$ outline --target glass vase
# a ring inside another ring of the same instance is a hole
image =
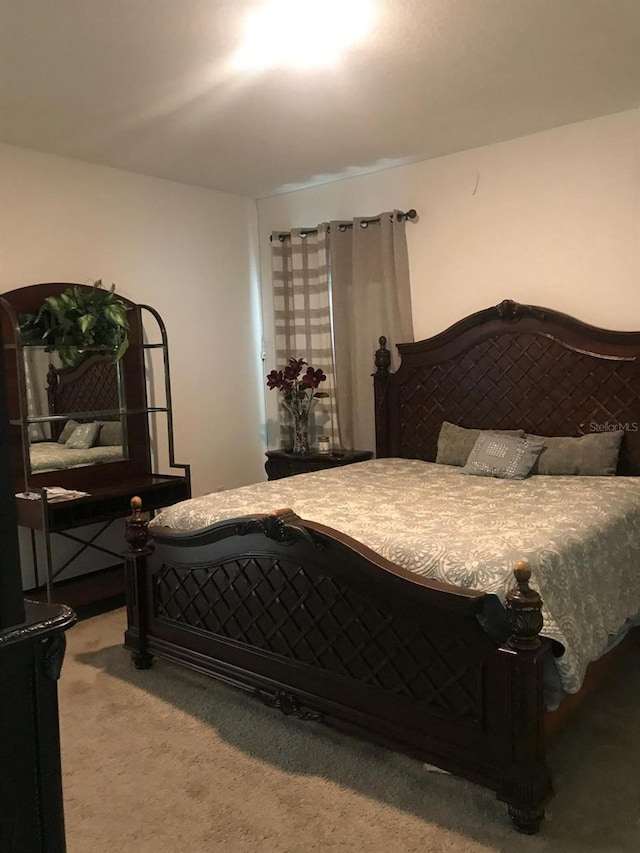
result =
[[[300,409],[298,409],[284,401],[285,407],[291,416],[293,425],[293,444],[291,452],[295,454],[307,454],[311,452],[309,437],[310,416],[316,399],[313,397],[308,406]]]
[[[294,432],[294,440],[292,452],[298,454],[310,453],[309,434],[309,412],[305,411],[293,416]]]

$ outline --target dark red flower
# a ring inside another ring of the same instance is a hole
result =
[[[302,358],[294,358],[290,357],[284,370],[271,370],[265,379],[269,390],[277,389],[283,392],[285,401],[294,401],[300,411],[308,411],[313,397],[327,397],[328,394],[316,390],[321,382],[325,381],[327,377],[321,369],[314,369]],[[305,365],[307,369],[304,375],[300,375]]]
[[[303,366],[308,363],[302,358],[299,359],[289,358],[289,364],[285,367],[284,374],[284,378],[291,381],[295,381],[300,374]]]
[[[327,377],[321,369],[314,370],[310,365],[301,380],[307,387],[314,389],[318,387],[321,382],[325,381]]]
[[[284,379],[282,371],[273,370],[266,376],[267,385],[270,390],[283,388],[282,387]]]

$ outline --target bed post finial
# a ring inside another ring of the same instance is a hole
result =
[[[391,362],[391,356],[390,351],[386,348],[387,340],[385,336],[380,336],[379,341],[379,348],[375,353],[375,358],[376,374],[388,374]]]
[[[528,560],[522,559],[516,562],[513,570],[517,584],[516,588],[511,589],[507,594],[505,603],[510,631],[508,646],[518,651],[532,651],[540,647],[541,643],[539,634],[543,626],[543,620],[541,612],[542,600],[538,592],[532,589],[529,585],[531,570]]]
[[[542,668],[544,655],[549,649],[544,647],[538,635],[543,625],[541,610],[542,600],[539,594],[529,586],[531,571],[528,560],[522,559],[516,562],[513,570],[517,585],[507,593],[505,603],[510,632],[506,647],[511,660],[510,689],[512,740],[511,746],[512,768],[503,781],[497,798],[507,803],[509,814],[515,828],[523,834],[534,834],[538,831],[545,812],[545,804],[552,793],[551,777],[544,757]]]
[[[142,499],[136,495],[130,502],[132,513],[126,520],[125,538],[129,546],[130,551],[135,552],[140,552],[146,550],[148,544],[149,538],[148,524],[149,520],[147,515],[142,513]]]

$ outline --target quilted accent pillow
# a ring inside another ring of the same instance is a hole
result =
[[[554,475],[612,476],[616,474],[618,459],[624,432],[620,429],[606,432],[589,434],[578,437],[562,437],[526,436],[544,442],[544,448],[533,470],[533,474]]]
[[[544,447],[543,441],[529,436],[522,438],[516,436],[486,432],[481,432],[463,469],[463,473],[505,479],[525,479],[532,470]]]
[[[458,426],[444,420],[441,427],[437,444],[437,450],[436,463],[458,466],[464,466],[476,442],[482,431],[478,429],[469,429]],[[513,435],[524,437],[524,430],[491,430],[491,433]]]
[[[71,436],[76,428],[80,425],[76,420],[70,419],[65,424],[57,440],[58,443],[65,444]]]
[[[102,422],[98,437],[96,444],[99,446],[117,446],[122,445],[122,425],[120,421],[110,421],[108,422]]]
[[[100,422],[92,422],[77,426],[65,445],[68,449],[88,449],[94,446],[101,426]]]

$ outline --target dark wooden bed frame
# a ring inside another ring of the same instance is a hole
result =
[[[153,654],[216,677],[291,715],[319,720],[388,745],[492,789],[506,803],[515,828],[528,834],[537,832],[553,787],[546,761],[542,669],[550,644],[539,636],[542,626],[540,596],[528,586],[529,570],[524,561],[515,568],[516,585],[506,600],[511,635],[503,644],[491,638],[478,623],[487,598],[482,591],[452,587],[407,572],[340,532],[300,518],[290,510],[228,521],[191,533],[155,527],[149,548],[145,520],[137,500],[127,533],[131,549],[127,570],[128,620],[125,642],[139,668],[150,667]],[[376,355],[375,391],[377,455],[435,460],[438,431],[444,419],[468,427],[516,429],[543,435],[579,435],[597,429],[626,428],[618,473],[631,476],[640,474],[640,438],[635,419],[640,417],[640,333],[604,331],[553,311],[508,301],[474,314],[429,340],[398,346],[403,362],[393,375],[384,338]]]

